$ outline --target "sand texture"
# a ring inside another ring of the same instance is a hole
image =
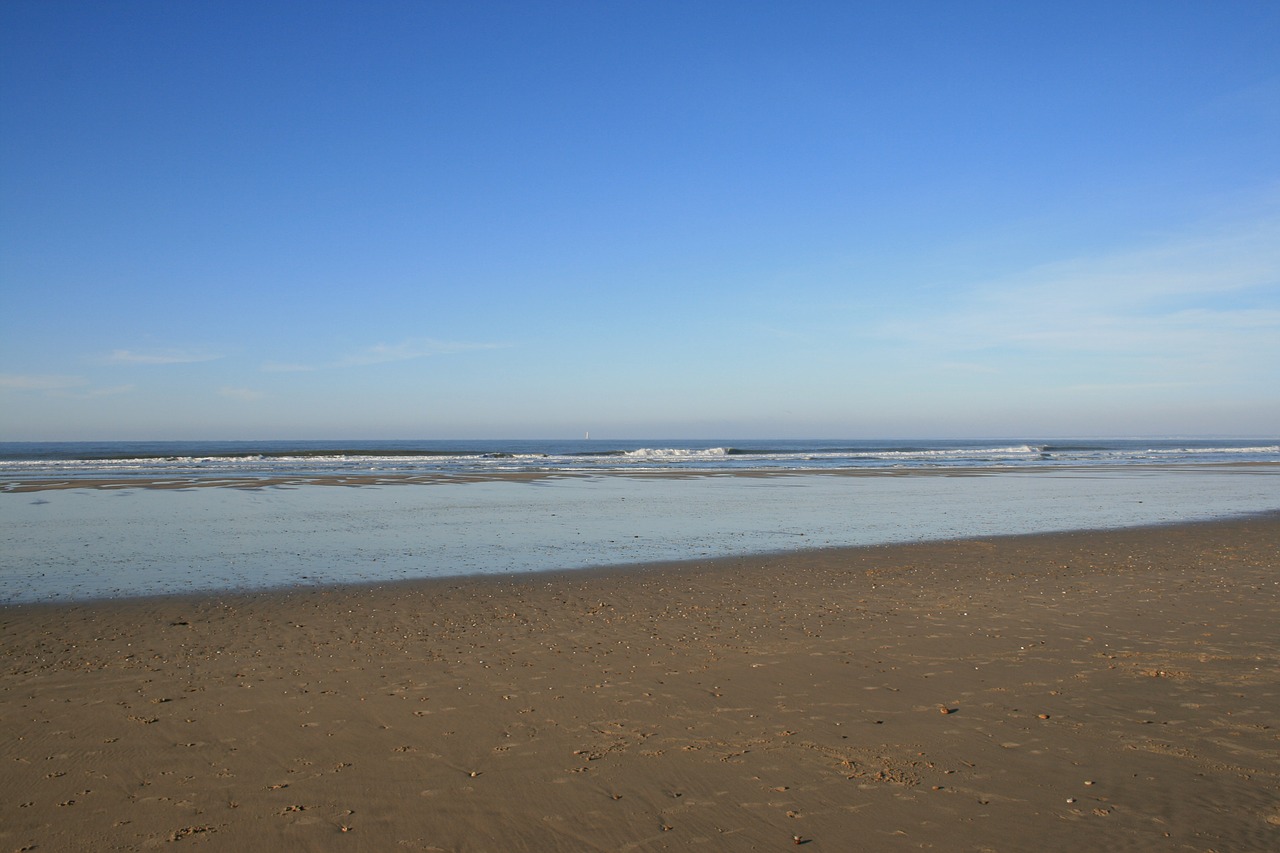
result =
[[[486,579],[1,609],[0,850],[708,851],[1055,850],[1263,851],[1280,849],[1280,517],[1263,517],[1192,525],[773,555],[667,566]]]

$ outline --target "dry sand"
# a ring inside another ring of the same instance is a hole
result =
[[[1280,516],[1202,524],[789,554],[621,570],[251,594],[5,608],[2,619],[0,850],[387,850],[497,851],[756,850],[1145,850],[1232,851],[1280,849]]]

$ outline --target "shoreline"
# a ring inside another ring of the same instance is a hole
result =
[[[281,590],[11,606],[0,609],[5,670],[0,675],[0,719],[7,731],[0,788],[0,838],[13,849],[95,846],[139,851],[182,839],[215,850],[324,849],[493,850],[767,850],[803,841],[810,850],[843,850],[854,837],[884,849],[1273,849],[1280,837],[1280,749],[1273,715],[1280,698],[1280,514],[1203,522],[829,549],[499,577],[460,577]]]
[[[1160,473],[1257,470],[1271,474],[1280,468],[1280,462],[1251,461],[1245,462],[1055,464],[1043,466],[1002,466],[996,465],[911,467],[788,468],[770,469],[697,468],[652,470],[626,470],[622,469],[472,472],[278,474],[222,476],[167,476],[59,478],[53,477],[22,478],[0,477],[0,494],[18,494],[79,489],[102,490],[130,489],[185,490],[204,488],[256,489],[313,486],[371,487],[403,485],[461,485],[490,482],[531,482],[617,478],[652,479],[696,479],[733,478],[766,479],[794,477],[950,477],[1020,475]]]
[[[465,584],[501,587],[514,584],[531,583],[551,585],[591,580],[605,583],[626,577],[713,573],[724,569],[735,570],[759,562],[774,564],[784,560],[802,563],[841,561],[859,562],[887,549],[963,547],[975,543],[1030,541],[1036,542],[1124,533],[1157,535],[1160,531],[1254,522],[1273,522],[1280,528],[1280,509],[1231,514],[1218,517],[1148,523],[1114,527],[1094,527],[1045,531],[980,534],[950,538],[788,548],[756,552],[633,562],[603,563],[552,569],[535,569],[511,572],[467,573],[376,580],[294,583],[267,586],[214,588],[134,595],[130,594],[68,599],[0,602],[0,618],[10,611],[45,608],[50,609],[112,606],[129,603],[147,607],[179,602],[198,607],[212,600],[267,599],[313,593],[326,595],[397,594],[429,594],[435,589],[453,589]]]
[[[81,600],[219,589],[262,589],[335,583],[536,572],[604,565],[625,565],[818,548],[1137,525],[1225,517],[1280,508],[1280,467],[1180,468],[1161,470],[1077,470],[841,476],[837,474],[694,476],[681,472],[652,476],[553,477],[521,482],[494,479],[455,486],[222,488],[169,490],[126,487],[1,494],[0,533],[7,545],[0,559],[0,601]]]

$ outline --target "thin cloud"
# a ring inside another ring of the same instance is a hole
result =
[[[974,294],[996,304],[1007,301],[1013,306],[1070,308],[1145,309],[1157,304],[1171,305],[1192,300],[1211,299],[1280,283],[1280,221],[1262,221],[1237,228],[1097,257],[1087,257],[1042,265],[977,289]]]
[[[1065,386],[1063,390],[1069,392],[1091,393],[1100,392],[1133,392],[1174,390],[1189,387],[1192,383],[1184,382],[1104,382],[1100,383],[1081,383]]]
[[[335,361],[322,364],[294,362],[268,361],[261,364],[259,370],[266,373],[291,373],[310,372],[324,369],[383,364],[458,353],[506,348],[512,345],[505,343],[444,341],[428,338],[414,338],[392,344],[380,343],[349,354]]]
[[[129,393],[135,390],[136,386],[132,385],[121,385],[94,389],[86,392],[85,396],[92,397],[97,397],[112,396]]]
[[[175,350],[139,351],[124,349],[116,349],[104,359],[109,363],[120,364],[161,365],[195,363],[211,361],[219,359],[221,355],[201,351]]]
[[[339,362],[338,366],[362,366],[410,360],[433,356],[506,348],[511,344],[444,341],[426,338],[406,340],[395,344],[378,344],[348,356]]]
[[[132,385],[120,385],[107,387],[80,389],[60,389],[48,391],[48,396],[60,398],[86,400],[125,394],[134,391],[136,386]]]
[[[247,388],[227,387],[221,387],[218,392],[219,396],[242,401],[254,401],[262,399],[266,396],[263,392]]]
[[[762,337],[788,341],[809,341],[809,333],[780,327],[762,324],[756,324],[756,328],[760,333]]]
[[[949,361],[938,365],[939,369],[964,373],[987,374],[994,374],[999,372],[996,368],[988,364],[973,362]]]
[[[1038,267],[958,295],[952,312],[897,318],[880,326],[880,334],[942,361],[981,362],[978,352],[1003,360],[1020,355],[1092,354],[1102,356],[1165,359],[1165,363],[1222,362],[1257,365],[1280,353],[1280,308],[1276,307],[1280,277],[1280,225],[1268,222],[1229,233],[1131,252]]]
[[[79,387],[87,384],[87,380],[81,377],[62,375],[8,374],[0,374],[0,388],[15,390],[48,391]]]
[[[94,388],[88,388],[88,380],[82,377],[62,375],[0,374],[0,390],[10,390],[38,392],[50,397],[80,399],[90,399],[128,393],[135,389],[135,385],[124,385]]]
[[[284,373],[303,372],[307,372],[316,370],[316,366],[302,364],[274,362],[265,362],[259,367],[262,372]]]

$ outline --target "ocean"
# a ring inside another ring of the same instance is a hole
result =
[[[900,542],[1170,523],[1280,510],[1280,441],[1166,439],[1061,441],[477,441],[0,443],[0,604],[83,601],[92,599],[485,575],[489,576]]]
[[[646,440],[326,441],[35,442],[0,443],[0,487],[19,481],[47,479],[249,478],[354,476],[529,474],[591,474],[677,471],[742,473],[890,469],[1032,468],[1263,463],[1280,462],[1280,440],[1152,439],[1029,440],[1025,439],[952,440],[767,440],[733,441]]]

